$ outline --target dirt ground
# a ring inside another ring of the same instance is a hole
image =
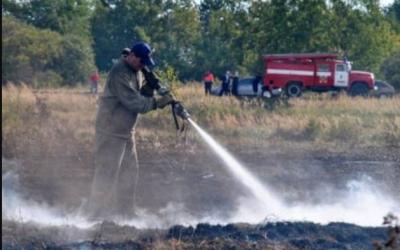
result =
[[[73,226],[61,227],[53,227],[13,221],[3,220],[2,230],[3,234],[2,243],[3,249],[171,249],[364,249],[370,249],[374,240],[385,241],[387,228],[361,227],[343,223],[336,223],[325,225],[304,222],[290,223],[276,223],[272,218],[266,218],[264,223],[257,225],[243,224],[232,224],[225,226],[212,226],[208,224],[200,224],[194,227],[172,226],[183,221],[182,214],[195,218],[217,217],[222,221],[233,214],[237,205],[237,197],[249,195],[241,184],[223,167],[223,163],[203,145],[181,145],[174,148],[155,151],[139,142],[140,177],[137,192],[137,206],[145,210],[147,214],[158,215],[153,218],[164,229],[139,229],[133,225],[125,226],[109,222],[97,224],[89,229],[78,229]],[[399,197],[400,189],[400,159],[398,148],[353,150],[349,153],[332,154],[323,149],[313,150],[280,151],[269,148],[264,150],[227,145],[230,151],[262,181],[288,203],[304,201],[314,204],[331,199],[331,191],[335,189],[335,195],[346,192],[346,183],[352,180],[367,177],[374,180],[374,185],[390,197]],[[89,194],[91,180],[93,173],[92,154],[88,152],[81,152],[74,155],[62,155],[25,159],[17,161],[3,159],[3,175],[10,171],[15,172],[19,179],[18,191],[22,197],[53,208],[68,212],[75,211]]]

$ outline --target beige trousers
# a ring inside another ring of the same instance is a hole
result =
[[[111,220],[117,218],[129,218],[134,215],[135,195],[136,187],[138,180],[139,167],[137,157],[134,136],[127,138],[119,137],[100,133],[96,133],[95,160],[95,171],[91,189],[91,194],[88,202],[87,211],[92,219],[105,220]]]

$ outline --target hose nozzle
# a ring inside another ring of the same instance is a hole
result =
[[[190,118],[190,114],[188,112],[179,101],[176,101],[173,106],[174,111],[176,115],[177,115],[183,119],[186,120]]]

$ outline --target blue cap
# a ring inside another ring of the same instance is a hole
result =
[[[155,65],[154,61],[151,57],[151,52],[152,52],[151,48],[148,44],[143,42],[138,42],[140,43],[136,43],[132,46],[131,50],[135,55],[136,56],[140,58],[142,63],[147,66],[149,66],[151,67]]]

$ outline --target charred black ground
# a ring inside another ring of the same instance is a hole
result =
[[[314,249],[318,250],[333,249],[353,249],[358,250],[372,249],[372,242],[384,242],[387,238],[387,229],[380,227],[375,228],[369,227],[363,227],[342,223],[332,223],[324,226],[316,224],[303,222],[294,223],[286,222],[269,223],[257,225],[243,224],[229,224],[225,226],[218,225],[200,224],[194,227],[174,226],[166,230],[139,230],[132,227],[120,226],[110,222],[105,222],[87,230],[80,230],[72,227],[56,228],[48,227],[44,228],[28,224],[17,224],[13,222],[4,222],[3,227],[3,240],[2,245],[3,249]],[[76,241],[71,241],[71,237],[76,237]],[[22,233],[17,236],[14,232]]]

